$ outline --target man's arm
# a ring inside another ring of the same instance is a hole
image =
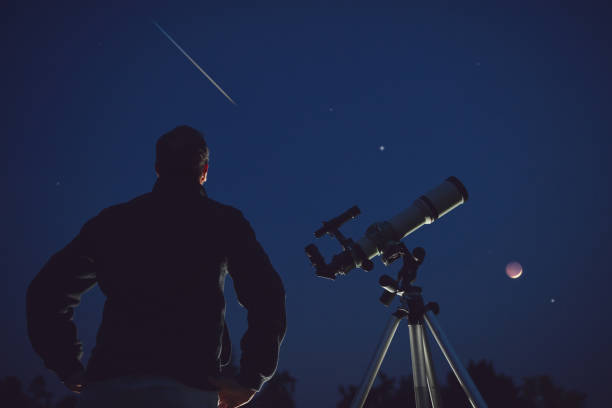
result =
[[[77,338],[77,330],[73,320],[74,309],[80,302],[81,295],[96,285],[96,276],[92,242],[90,238],[90,222],[83,227],[79,235],[64,248],[52,256],[29,285],[26,295],[26,312],[28,335],[36,353],[41,356],[46,367],[57,373],[62,381],[75,372],[84,369],[81,360],[83,352],[82,344]]]
[[[239,302],[248,310],[248,328],[241,341],[241,351],[240,372],[236,380],[243,386],[255,390],[259,390],[264,382],[268,380],[273,376],[277,366],[280,345],[284,337],[286,329],[285,300],[285,291],[280,278],[262,247],[256,239],[255,234],[248,222],[240,212],[233,226],[229,244],[231,249],[228,258],[228,271],[232,278]]]

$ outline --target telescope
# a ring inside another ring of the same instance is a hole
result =
[[[327,234],[337,239],[344,250],[333,257],[331,262],[327,264],[317,247],[313,244],[306,246],[305,251],[311,263],[315,268],[317,276],[334,280],[337,275],[344,275],[356,268],[370,271],[374,266],[371,259],[380,255],[382,261],[385,266],[389,265],[401,256],[401,245],[400,241],[426,224],[430,224],[437,220],[468,200],[468,193],[464,185],[458,178],[451,176],[446,179],[439,185],[417,199],[406,209],[387,221],[373,223],[367,229],[364,235],[356,242],[343,236],[339,229],[342,224],[360,214],[359,208],[354,206],[339,216],[323,222],[323,226],[315,232],[315,237],[319,238]]]
[[[411,251],[400,241],[424,225],[432,223],[468,200],[468,191],[457,177],[449,177],[436,187],[417,199],[407,208],[387,221],[374,223],[368,227],[364,235],[356,242],[343,236],[339,229],[344,223],[360,214],[359,208],[354,206],[339,216],[323,223],[323,227],[314,232],[317,238],[327,235],[337,238],[344,250],[333,257],[331,262],[327,264],[315,244],[308,245],[304,250],[316,270],[316,275],[333,280],[339,274],[345,274],[357,267],[368,271],[373,268],[372,258],[380,255],[385,267],[400,258],[404,260],[396,279],[386,275],[381,276],[378,283],[384,289],[379,301],[388,307],[397,296],[401,303],[392,314],[375,353],[359,388],[353,397],[350,408],[363,408],[366,400],[400,322],[404,319],[408,320],[415,403],[417,408],[441,408],[441,398],[426,333],[428,327],[473,408],[487,408],[486,404],[434,316],[441,310],[436,302],[425,303],[421,287],[413,285],[417,277],[417,271],[427,254],[423,248],[417,247]]]

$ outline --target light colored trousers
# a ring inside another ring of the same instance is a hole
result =
[[[173,379],[167,377],[147,376],[128,376],[119,377],[108,380],[90,383],[81,393],[76,408],[214,408],[218,407],[218,394],[214,391],[205,391],[185,385]]]

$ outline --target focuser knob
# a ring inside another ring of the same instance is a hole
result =
[[[366,271],[370,271],[374,268],[374,264],[371,260],[367,259],[363,261],[362,260],[360,268]]]
[[[413,249],[412,253],[413,257],[418,264],[421,264],[423,261],[426,255],[426,252],[424,248],[421,247],[417,247]]]

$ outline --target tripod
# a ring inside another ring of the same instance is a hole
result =
[[[378,282],[385,290],[380,300],[387,307],[396,296],[400,296],[400,304],[397,309],[391,316],[381,340],[360,387],[352,400],[351,408],[362,408],[393,338],[400,323],[405,317],[408,321],[416,408],[441,408],[441,401],[424,326],[426,323],[473,408],[488,408],[466,370],[461,363],[438,323],[433,313],[438,314],[439,304],[431,302],[425,305],[421,294],[422,288],[412,285],[416,277],[417,269],[424,259],[425,251],[421,248],[415,248],[412,254],[402,243],[397,242],[393,247],[387,248],[383,257],[385,265],[392,262],[399,257],[403,258],[404,264],[398,275],[397,281],[384,274]]]

